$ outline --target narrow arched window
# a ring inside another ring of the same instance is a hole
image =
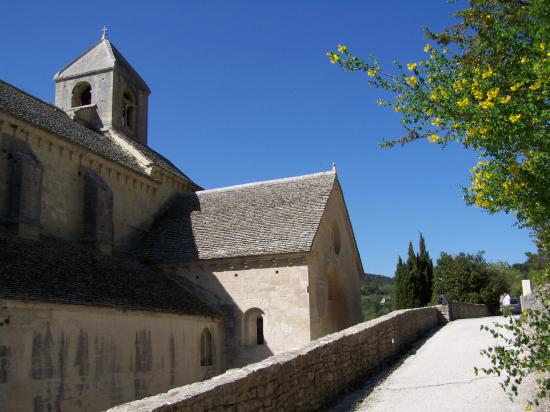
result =
[[[256,321],[257,345],[262,345],[264,344],[263,325],[263,317],[258,317]]]
[[[257,308],[253,308],[246,311],[243,318],[243,340],[244,344],[249,346],[256,345],[261,345],[265,344],[264,331],[264,312]]]
[[[212,355],[213,350],[212,349],[212,336],[209,330],[206,327],[201,334],[201,363],[200,361],[201,366],[209,366],[213,364]]]
[[[71,102],[71,107],[76,107],[90,105],[92,101],[92,90],[91,85],[87,82],[80,82],[73,88]]]

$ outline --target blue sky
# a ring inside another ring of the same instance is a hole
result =
[[[424,234],[430,254],[485,251],[489,261],[523,262],[525,252],[536,250],[526,231],[513,226],[513,216],[491,215],[463,204],[461,186],[468,184],[468,169],[476,163],[474,154],[454,145],[444,150],[422,141],[402,148],[379,149],[381,139],[401,136],[398,114],[374,104],[381,92],[369,88],[364,74],[343,72],[327,61],[326,52],[344,43],[353,53],[366,57],[372,52],[387,67],[395,57],[405,63],[423,57],[423,26],[438,30],[453,23],[452,11],[465,5],[433,0],[410,2],[397,0],[365,1],[280,0],[276,1],[180,1],[8,2],[3,5],[0,78],[50,102],[54,99],[53,75],[100,38],[100,27],[109,26],[109,38],[150,85],[149,142],[200,185],[210,188],[324,171],[335,161],[366,272],[393,276],[398,254],[405,255],[409,240],[417,243],[419,231]]]

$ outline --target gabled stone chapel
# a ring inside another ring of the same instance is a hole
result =
[[[299,348],[310,341],[360,322],[360,283],[364,272],[336,170],[303,176],[204,190],[169,160],[148,146],[147,126],[149,86],[103,33],[102,39],[55,75],[55,104],[50,104],[0,79],[0,405],[0,409],[13,412],[96,411],[211,377],[228,369],[243,366],[275,354]]]

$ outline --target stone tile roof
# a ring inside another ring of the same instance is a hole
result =
[[[4,230],[0,230],[0,298],[108,307],[203,316],[220,317],[220,313],[213,309],[197,297],[170,279],[168,275],[126,257],[106,255],[70,242],[54,238],[44,238],[40,240],[28,240],[13,236]]]
[[[71,119],[64,111],[25,92],[5,82],[0,79],[0,110],[38,127],[46,130],[73,143],[81,146],[108,159],[123,165],[141,174],[148,175],[146,167],[131,153],[123,148],[107,135],[103,135],[92,130]],[[197,185],[168,160],[153,150],[127,137],[122,137],[129,141],[127,142],[145,157],[158,166],[167,171],[183,178],[190,183],[196,186]]]
[[[310,250],[328,199],[337,179],[334,171],[310,175],[183,194],[177,197],[167,211],[158,218],[149,232],[134,248],[134,253],[142,259],[151,262],[172,262],[233,257],[305,252]]]
[[[146,83],[115,46],[107,38],[103,38],[66,66],[57,73],[53,79],[57,81],[77,76],[83,73],[91,73],[105,71],[116,67],[133,75],[149,93],[150,90]]]

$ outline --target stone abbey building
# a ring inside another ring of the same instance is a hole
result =
[[[94,411],[211,377],[220,372],[303,346],[309,341],[360,322],[360,286],[363,270],[336,171],[209,190],[204,190],[162,155],[149,148],[147,131],[149,87],[104,34],[100,41],[55,75],[55,106],[0,80],[0,412]]]

